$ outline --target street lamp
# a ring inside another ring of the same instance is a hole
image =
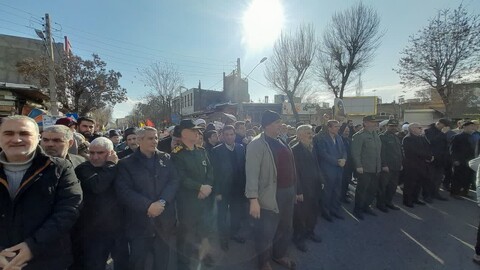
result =
[[[249,72],[245,78],[246,80],[249,76],[259,65],[267,60],[267,57],[263,57],[257,65],[255,65],[255,67]]]

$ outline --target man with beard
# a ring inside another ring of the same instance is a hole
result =
[[[454,136],[452,141],[451,150],[453,165],[453,180],[451,188],[451,196],[458,199],[461,196],[468,196],[468,192],[474,178],[474,171],[468,166],[468,161],[475,157],[475,146],[471,143],[473,143],[472,133],[475,131],[475,124],[471,121],[467,121],[463,123],[461,133]]]
[[[238,121],[234,124],[236,135],[235,143],[242,144],[245,148],[247,143],[246,136],[246,127],[245,122],[241,121]]]
[[[304,252],[308,251],[304,240],[309,239],[317,243],[321,242],[321,238],[315,234],[314,230],[316,225],[317,216],[319,211],[319,199],[323,183],[323,180],[318,163],[317,157],[314,152],[313,145],[313,133],[311,125],[302,125],[297,128],[297,142],[292,148],[293,153],[296,166],[297,178],[297,201],[294,210],[293,228],[294,230],[294,242],[297,248]]]
[[[221,248],[225,251],[229,249],[229,237],[238,243],[244,243],[245,239],[240,233],[242,223],[246,221],[246,206],[247,202],[245,196],[245,149],[242,144],[235,143],[235,131],[234,127],[230,125],[226,125],[222,130],[223,136],[223,143],[213,148],[212,155],[212,164],[214,169],[214,173],[216,190],[216,199],[218,207],[218,213],[217,222],[220,235],[220,242]],[[228,216],[230,216],[230,226],[228,226]]]
[[[41,138],[40,144],[45,153],[53,157],[57,157],[69,160],[75,168],[82,163],[86,161],[86,159],[78,155],[71,154],[68,152],[70,147],[74,144],[74,140],[73,133],[69,128],[63,125],[54,125],[44,128],[42,133]]]
[[[423,132],[422,127],[417,123],[411,123],[408,128],[409,132],[404,138],[402,143],[405,157],[404,164],[405,175],[403,195],[403,204],[408,207],[414,207],[414,203],[420,205],[425,205],[425,202],[419,200],[420,190],[422,189],[424,201],[430,202],[431,200],[430,196],[431,186],[431,177],[429,173],[429,165],[435,159],[431,152],[429,143],[422,134]]]
[[[119,161],[116,185],[116,190],[119,198],[126,207],[126,235],[130,245],[130,270],[163,270],[168,269],[170,251],[169,238],[173,231],[176,219],[175,198],[178,187],[178,179],[169,154],[157,150],[158,138],[157,130],[152,127],[145,127],[136,132],[138,144],[138,149],[130,155]]]
[[[88,142],[91,142],[94,138],[95,125],[96,123],[94,119],[89,117],[80,117],[77,121],[77,132],[83,135]]]
[[[433,198],[444,201],[447,200],[445,197],[441,196],[439,192],[441,184],[444,178],[445,174],[445,168],[447,164],[447,160],[449,156],[448,149],[448,144],[447,135],[443,132],[444,128],[450,126],[450,122],[446,119],[442,118],[425,130],[425,137],[429,142],[431,151],[434,157],[434,161],[432,162],[430,167],[433,186],[432,184],[433,191],[432,189],[431,193]]]
[[[295,187],[296,181],[296,173],[293,155],[289,147],[278,138],[282,122],[279,114],[273,111],[268,110],[263,113],[261,122],[264,132],[254,138],[247,148],[246,159],[246,196],[250,201],[250,214],[254,219],[254,225],[255,245],[259,270],[271,270],[270,260],[273,256],[274,261],[289,269],[296,269],[296,263],[288,257],[288,248],[291,238],[294,203],[296,199]]]
[[[122,159],[127,156],[133,153],[138,147],[136,131],[136,128],[129,128],[124,131],[125,148],[124,150],[119,152],[118,155],[119,159]]]
[[[0,146],[2,150],[0,154],[0,211],[2,215],[0,219],[0,269],[56,270],[65,269],[72,263],[71,245],[69,232],[78,217],[80,207],[82,199],[82,191],[72,166],[69,162],[63,159],[47,156],[38,145],[39,141],[39,131],[37,123],[30,117],[17,115],[4,117],[0,126]]]

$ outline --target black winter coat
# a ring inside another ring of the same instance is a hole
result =
[[[245,187],[246,183],[245,164],[245,156],[246,154],[244,146],[241,144],[235,143],[234,153],[235,157],[235,165],[232,164],[231,159],[231,152],[224,143],[214,147],[210,156],[214,174],[215,184],[214,188],[216,195],[220,195],[228,197],[239,198],[245,198]]]
[[[468,161],[475,158],[475,147],[472,143],[472,135],[464,132],[456,135],[453,138],[451,146],[451,151],[452,161],[458,161],[462,165],[468,166]]]
[[[430,144],[430,148],[434,157],[433,165],[436,167],[445,167],[448,161],[449,153],[447,135],[434,126],[436,124],[432,124],[429,128],[425,130],[425,136]]]
[[[433,155],[430,149],[430,146],[427,140],[422,136],[415,136],[409,133],[408,135],[404,137],[402,144],[403,144],[404,156],[404,170],[411,172],[415,172],[422,175],[422,177],[428,177],[428,167]]]
[[[117,166],[118,172],[117,179],[115,187],[120,200],[126,207],[126,235],[131,239],[141,237],[149,237],[159,232],[164,233],[170,231],[175,224],[176,214],[174,201],[179,185],[177,175],[169,154],[157,150],[154,155],[153,170],[148,165],[149,159],[138,149],[134,153],[119,161]],[[153,219],[147,216],[148,209],[151,204],[162,199],[167,202],[164,212],[159,216]]]
[[[312,199],[318,199],[321,194],[322,186],[324,183],[324,177],[320,170],[318,161],[317,156],[314,148],[311,153],[302,143],[298,142],[292,148],[295,163],[297,179],[297,194],[303,194],[305,198]]]
[[[75,227],[75,234],[72,238],[79,237],[92,237],[99,235],[115,237],[121,234],[123,230],[124,219],[123,206],[119,203],[115,192],[114,185],[116,177],[116,165],[111,162],[107,162],[103,167],[94,167],[88,160],[78,166],[75,170],[77,176],[80,181],[84,195],[83,208],[80,213],[80,216]]]
[[[8,181],[1,164],[0,167],[0,249],[7,248],[26,241],[34,257],[23,270],[66,269],[72,262],[71,245],[69,233],[79,215],[79,210],[82,200],[82,191],[72,166],[70,162],[60,158],[48,157],[38,146],[32,164],[23,177],[20,187],[15,198],[11,200],[8,190]]]

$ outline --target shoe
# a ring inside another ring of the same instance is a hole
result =
[[[209,268],[214,266],[215,262],[213,258],[210,254],[208,254],[202,259],[202,263],[204,266]]]
[[[434,201],[430,198],[424,198],[424,202],[430,204],[434,203],[432,202]]]
[[[385,206],[393,210],[399,210],[401,209],[393,204],[388,204]]]
[[[323,213],[322,216],[324,219],[330,222],[334,222],[333,221],[332,217],[328,214],[327,213]]]
[[[330,215],[338,219],[343,220],[345,219],[342,215],[335,212],[332,212]]]
[[[414,204],[422,205],[426,205],[426,203],[422,201],[418,200],[413,201]]]
[[[369,207],[364,210],[365,213],[370,215],[373,216],[377,216],[377,214]]]
[[[246,240],[245,239],[244,237],[236,235],[235,235],[231,237],[232,240],[240,244],[244,244]]]
[[[384,206],[379,206],[381,207],[377,206],[377,210],[378,209],[383,212],[386,213],[388,213],[389,212],[387,208]]]
[[[404,205],[410,208],[414,208],[414,204],[410,202],[403,202]]]
[[[295,242],[295,247],[296,245],[297,249],[303,252],[307,252],[308,250],[308,249],[304,240],[300,240]]]
[[[220,242],[220,246],[223,251],[228,251],[229,249],[229,245],[228,240],[221,240]]]
[[[448,201],[448,199],[447,198],[440,195],[436,195],[434,198],[434,199],[442,201]]]
[[[473,258],[472,259],[474,263],[475,261],[475,263],[480,265],[480,255],[474,254]]]
[[[314,242],[317,243],[321,243],[322,241],[321,237],[314,233],[308,235],[308,239],[309,239]]]
[[[353,214],[357,219],[362,220],[364,219],[364,217],[362,213],[360,211],[356,210],[353,212]]]
[[[267,262],[267,263],[260,267],[259,270],[273,270],[269,262]]]
[[[295,270],[296,268],[296,263],[289,258],[287,257],[283,257],[278,259],[274,258],[273,261],[281,265],[286,268],[291,270]]]

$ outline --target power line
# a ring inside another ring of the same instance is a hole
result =
[[[0,5],[2,5],[14,10],[22,12],[27,14],[30,15],[30,18],[25,17],[5,10],[4,9],[0,10],[0,12],[1,12],[15,16],[29,21],[34,20],[38,23],[43,25],[43,20],[42,22],[41,17],[39,17],[29,12],[13,7],[3,3],[0,3]]]
[[[223,78],[221,79],[213,85],[207,88],[208,89],[213,89],[213,87],[214,87],[219,83],[223,81]]]

